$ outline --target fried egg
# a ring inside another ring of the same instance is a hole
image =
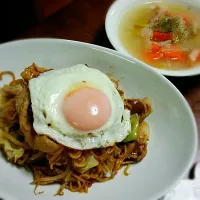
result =
[[[103,73],[96,69],[90,68],[82,64],[81,64],[61,69],[48,71],[29,81],[29,87],[34,121],[33,126],[37,134],[47,135],[55,141],[63,145],[71,148],[80,150],[113,146],[115,143],[120,142],[128,135],[131,129],[130,116],[130,111],[124,108],[124,103],[113,82]]]

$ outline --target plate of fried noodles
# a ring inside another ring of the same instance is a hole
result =
[[[129,58],[115,51],[89,44],[57,39],[32,39],[28,40],[16,41],[0,45],[0,181],[0,198],[7,200],[29,200],[37,199],[41,200],[52,199],[97,200],[108,199],[113,200],[126,199],[147,200],[159,198],[163,195],[180,180],[192,164],[197,150],[197,129],[192,111],[184,98],[175,86],[164,77],[138,60]]]

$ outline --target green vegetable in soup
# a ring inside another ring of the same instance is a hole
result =
[[[134,25],[136,29],[137,28],[144,28],[148,26],[148,24],[144,22],[140,22],[139,24],[138,22]]]
[[[139,116],[138,114],[134,114],[132,115],[131,116],[131,131],[123,141],[124,142],[129,142],[137,139],[138,133],[139,120]]]
[[[173,41],[176,43],[182,40],[186,40],[189,36],[190,34],[189,27],[186,26],[186,22],[185,21],[182,17],[177,16],[173,18],[172,17],[171,23],[173,35]]]
[[[161,32],[168,33],[172,31],[171,24],[171,18],[169,16],[163,15],[165,16],[161,16],[158,20],[155,20],[155,21],[152,28],[153,28],[154,32],[155,31]]]
[[[176,43],[186,40],[186,39],[194,34],[193,28],[191,24],[188,20],[181,16],[173,16],[164,14],[154,21],[152,26],[151,27],[153,30],[158,32],[165,33],[172,33],[173,35],[173,42]]]

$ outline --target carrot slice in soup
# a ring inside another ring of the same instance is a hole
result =
[[[153,52],[149,52],[145,54],[145,57],[146,61],[153,61],[161,59],[163,57],[163,53],[161,52],[155,52],[157,53]]]
[[[179,14],[178,16],[182,18],[185,22],[187,25],[190,21],[190,20],[188,16],[183,14]]]
[[[160,46],[154,43],[152,43],[152,47],[151,51],[154,53],[160,52],[161,49]]]
[[[178,52],[173,52],[167,51],[169,52],[163,52],[164,56],[165,57],[169,59],[182,61],[186,60],[186,56],[183,52],[177,51]]]
[[[152,40],[155,41],[161,41],[172,40],[172,36],[173,38],[172,33],[165,33],[154,31],[153,34]]]
[[[196,62],[200,62],[200,52],[199,55],[197,57]]]

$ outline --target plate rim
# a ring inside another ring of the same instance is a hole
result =
[[[189,117],[191,118],[193,130],[192,131],[194,136],[194,140],[193,142],[194,144],[191,157],[188,159],[187,163],[180,174],[177,176],[176,180],[172,181],[170,186],[166,188],[164,188],[150,199],[148,200],[154,200],[159,198],[166,194],[169,190],[173,189],[176,185],[184,176],[187,173],[194,162],[196,158],[198,150],[198,132],[196,120],[189,104],[181,93],[172,82],[171,82],[165,77],[153,68],[147,66],[146,64],[139,60],[134,58],[135,59],[130,59],[130,57],[121,53],[121,52],[104,47],[96,45],[78,41],[61,39],[51,38],[32,38],[30,39],[24,39],[7,42],[0,44],[0,50],[5,47],[8,47],[14,45],[26,45],[31,44],[36,42],[43,43],[63,43],[73,45],[79,45],[84,46],[88,48],[102,51],[107,54],[111,54],[116,56],[131,63],[135,63],[137,64],[154,74],[161,79],[180,97],[184,105],[187,110]]]

